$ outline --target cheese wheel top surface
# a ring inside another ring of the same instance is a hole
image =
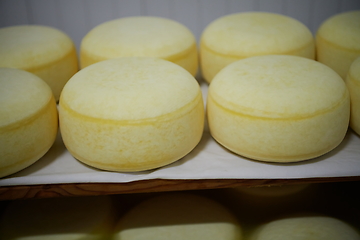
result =
[[[256,12],[247,12],[228,15],[217,19],[207,26],[203,33],[201,40],[203,45],[220,54],[232,55],[237,57],[270,54],[285,54],[290,51],[299,50],[299,46],[305,47],[313,42],[313,37],[309,29],[300,22],[292,18],[282,15],[272,13]]]
[[[331,43],[344,48],[354,50],[360,52],[360,11],[349,11],[351,12],[346,12],[338,14],[326,20],[320,27],[316,35],[319,36],[325,40]]]
[[[26,70],[31,70],[34,68],[41,67],[47,64],[51,63],[60,59],[70,52],[74,47],[72,40],[67,35],[61,31],[50,27],[34,25],[20,25],[18,26],[8,27],[0,29],[0,67],[7,67],[20,68]]]
[[[65,104],[71,109],[83,115],[96,118],[115,120],[139,120],[157,117],[174,112],[191,103],[200,93],[200,88],[194,77],[187,71],[181,67],[166,60],[156,58],[136,57],[125,57],[123,58],[111,59],[96,63],[83,69],[73,76],[64,87],[60,100],[60,104]]]
[[[122,56],[124,57],[133,56],[144,56],[164,58],[178,54],[192,47],[195,43],[195,38],[191,32],[183,25],[173,20],[162,18],[145,16],[143,17],[130,17],[113,20],[100,25],[91,30],[83,39],[81,45],[81,50],[86,49],[90,50],[92,54],[99,57],[114,58]]]
[[[243,59],[231,64],[222,70],[214,79],[210,85],[208,95],[212,95],[215,101],[231,111],[238,113],[259,117],[272,118],[301,118],[313,116],[333,109],[346,99],[348,92],[345,84],[341,77],[328,67],[313,60],[295,56],[281,55],[269,55],[267,56],[260,56]]]
[[[31,116],[41,110],[50,100],[52,96],[52,92],[49,86],[45,82],[35,75],[25,71],[17,69],[5,68],[0,68],[0,128],[24,119]]]

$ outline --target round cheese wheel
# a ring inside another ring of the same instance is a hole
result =
[[[203,133],[204,119],[204,106],[201,91],[198,83],[192,75],[181,67],[169,61],[158,58],[134,57],[126,57],[102,61],[81,70],[71,78],[64,88],[59,103],[59,112],[61,133],[66,147],[75,158],[94,167],[107,170],[118,171],[137,171],[146,170],[163,166],[173,162],[188,154],[199,142]]]
[[[58,101],[62,88],[72,75],[77,72],[78,68],[76,51],[72,40],[64,33],[56,29],[50,27],[34,25],[21,25],[17,26],[7,27],[0,29],[0,67],[13,68],[18,68],[32,73],[40,77],[50,86],[57,101]]]
[[[19,69],[4,68],[0,68],[0,165],[0,177],[6,176],[21,170],[29,166],[41,158],[50,148],[53,144],[57,135],[58,123],[58,118],[56,104],[54,97],[50,88],[45,82],[35,75]]]
[[[214,78],[209,87],[207,106],[208,119],[210,131],[215,140],[230,150],[240,155],[253,159],[274,162],[291,162],[309,159],[325,154],[341,143],[347,131],[349,121],[350,107],[349,93],[344,82],[338,74],[328,67],[316,61],[301,57],[284,55],[268,55],[248,58],[240,60],[226,67]]]
[[[242,240],[242,230],[235,216],[229,210],[219,203],[207,198],[197,195],[181,193],[173,193],[171,194],[164,194],[144,201],[137,205],[124,215],[116,225],[114,232],[114,239],[129,240],[170,240],[184,240],[182,239],[193,240],[203,239],[212,240]]]
[[[313,59],[315,58],[315,43],[311,32],[304,24],[292,18],[282,15],[272,13],[260,12],[248,12],[244,13],[238,13],[225,16],[217,19],[208,25],[202,33],[200,45],[200,58],[202,75],[207,82],[211,82],[215,75],[223,68],[234,61],[253,56],[275,54],[295,55]]]
[[[178,22],[165,18],[146,16],[132,17],[122,18],[106,22],[92,29],[83,39],[81,43],[80,56],[81,67],[83,68],[89,65],[103,60],[120,57],[158,57],[175,63],[183,67],[193,75],[197,73],[198,63],[197,50],[195,37],[190,30]]]
[[[338,219],[326,216],[303,216],[301,217],[291,217],[272,221],[261,226],[249,237],[249,240],[270,240],[274,239],[279,240],[335,240],[343,239],[352,240],[360,240],[360,235],[353,227],[347,223]]]
[[[110,239],[110,236],[114,221],[114,216],[112,202],[110,198],[105,196],[99,197],[82,197],[60,198],[20,200],[14,201],[7,206],[1,218],[0,231],[0,239],[25,240],[81,240],[86,239],[97,240]]]
[[[346,83],[348,87],[350,93],[351,103],[350,126],[356,133],[360,135],[360,58],[359,56],[352,64],[349,71],[346,79]]]
[[[356,11],[345,12],[335,15],[324,21],[317,31],[316,38],[316,44],[317,60],[333,69],[345,80],[348,71],[351,64],[356,58],[360,56],[360,10]]]

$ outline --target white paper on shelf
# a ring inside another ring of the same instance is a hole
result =
[[[218,144],[211,136],[207,130],[204,131],[203,138],[193,151],[183,158],[169,165],[154,170],[132,173],[109,172],[96,169],[83,164],[74,158],[66,149],[63,143],[60,134],[48,153],[33,165],[13,175],[0,179],[0,186],[32,185],[41,184],[86,183],[123,183],[142,180],[159,179],[278,179],[282,179],[348,177],[360,176],[360,137],[350,129],[340,145],[330,152],[320,157],[310,160],[294,163],[279,164],[256,161],[245,158],[235,154],[227,150]],[[206,86],[201,86],[206,99]]]

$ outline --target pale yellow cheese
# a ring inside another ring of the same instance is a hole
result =
[[[172,194],[165,194],[145,200],[133,208],[122,217],[114,229],[114,240],[181,240],[197,240],[201,239],[212,240],[242,240],[242,228],[234,215],[224,206],[210,199],[198,195],[179,193]]]
[[[316,38],[316,44],[317,60],[332,68],[345,80],[347,74],[351,64],[356,58],[360,56],[360,10],[357,11],[353,11],[341,13],[333,16],[324,21],[317,31]]]
[[[350,102],[349,93],[344,82],[338,74],[328,67],[316,61],[301,57],[284,55],[268,55],[248,58],[240,60],[224,68],[212,81],[209,88],[207,104],[207,109],[210,132],[219,143],[237,154],[258,160],[277,162],[291,162],[309,159],[325,154],[340,144],[346,133],[348,126],[350,110]]]
[[[278,14],[262,12],[246,12],[227,15],[217,19],[208,25],[202,33],[200,45],[200,58],[202,75],[207,82],[211,82],[215,75],[223,68],[234,61],[253,56],[275,54],[295,55],[313,59],[315,58],[315,43],[311,32],[304,24],[290,17]]]
[[[20,200],[11,202],[7,207],[1,217],[0,228],[0,239],[17,240],[101,240],[110,239],[112,229],[114,221],[114,209],[112,201],[109,197],[105,196],[99,197],[76,197],[62,198],[40,199]]]
[[[346,80],[346,83],[350,93],[351,105],[350,123],[350,127],[358,134],[360,135],[360,57],[354,61],[350,67]]]
[[[198,63],[197,50],[195,37],[190,30],[183,25],[175,21],[165,18],[146,16],[121,18],[103,23],[91,30],[83,39],[81,43],[80,57],[81,67],[83,68],[89,65],[103,60],[120,57],[156,57],[168,60],[177,64],[183,67],[193,75],[197,73]]]
[[[295,217],[296,216],[275,220],[274,220],[259,227],[247,240],[274,240],[272,239],[281,240],[341,240],[360,240],[360,235],[352,226],[345,222],[335,218],[327,216],[301,216]]]
[[[56,137],[58,126],[58,118],[55,99],[50,88],[45,82],[35,75],[19,69],[4,68],[0,68],[0,165],[0,177],[6,176],[21,170],[29,166],[41,158],[50,148],[54,142]]]
[[[79,160],[90,165],[101,169],[117,171],[135,171],[146,170],[163,166],[179,159],[191,151],[199,142],[202,135],[204,123],[204,106],[201,91],[198,83],[190,73],[178,65],[159,58],[133,57],[126,57],[107,60],[92,65],[79,71],[65,86],[60,99],[60,128],[65,145],[72,155]]]
[[[62,88],[72,75],[77,72],[78,68],[77,57],[74,45],[71,39],[64,33],[54,28],[44,26],[32,25],[20,25],[0,29],[0,67],[17,68],[30,72],[40,77],[50,86],[57,101],[58,101]]]

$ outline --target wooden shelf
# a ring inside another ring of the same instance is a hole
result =
[[[250,187],[273,186],[295,184],[320,183],[354,181],[360,181],[360,176],[355,177],[314,178],[294,179],[212,179],[190,180],[177,180],[157,179],[136,181],[127,183],[80,183],[58,184],[25,185],[19,186],[4,186],[0,187],[0,200],[10,200],[21,199],[40,198],[61,197],[84,196],[106,195],[119,194],[158,192],[194,190],[199,190],[223,188],[242,187]]]

